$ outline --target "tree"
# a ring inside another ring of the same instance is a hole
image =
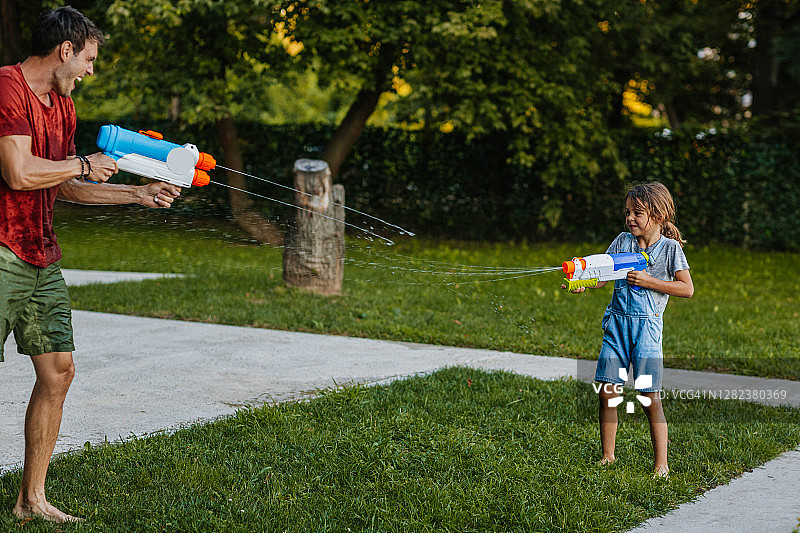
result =
[[[303,43],[305,50],[300,56],[308,64],[318,65],[322,78],[356,87],[355,98],[322,155],[329,164],[334,177],[338,174],[342,163],[377,106],[381,95],[392,90],[392,81],[416,67],[417,57],[433,53],[441,45],[430,35],[436,25],[450,23],[481,36],[491,22],[497,2],[485,2],[487,7],[481,8],[473,1],[456,4],[447,0],[388,2],[371,2],[363,0],[352,0],[344,2],[324,1],[289,0],[282,3],[280,13],[285,31],[297,41]]]
[[[19,24],[17,14],[17,6],[15,0],[0,0],[0,48],[2,63],[4,65],[13,63],[20,60],[22,55],[22,47],[19,32]]]
[[[38,0],[31,1],[15,0],[0,0],[0,59],[3,65],[16,63],[22,60],[27,56],[29,49],[29,41],[31,29],[39,14],[46,8],[57,7],[60,3]]]
[[[613,69],[616,84],[623,86],[629,80],[635,80],[646,90],[638,96],[666,115],[673,130],[684,126],[699,130],[715,127],[751,126],[750,117],[762,119],[762,123],[773,124],[788,119],[800,100],[800,4],[794,0],[722,0],[715,2],[682,1],[668,2],[609,3],[601,16],[607,25],[601,49],[607,49],[611,58],[617,59],[620,67]]]
[[[349,111],[323,153],[335,175],[384,91],[397,90],[399,79],[414,88],[395,108],[398,120],[423,121],[426,128],[456,128],[474,135],[498,131],[508,136],[508,159],[527,166],[549,161],[540,171],[545,183],[555,191],[561,190],[557,177],[570,174],[587,185],[602,167],[617,164],[615,146],[606,134],[604,110],[594,102],[601,84],[592,65],[591,32],[597,32],[596,19],[589,9],[554,0],[467,0],[455,3],[449,0],[395,2],[303,0],[283,2],[282,16],[291,35],[304,44],[303,60],[316,60],[331,78],[343,73],[358,81],[358,90]],[[556,224],[561,212],[559,194],[553,194],[548,207]]]
[[[781,120],[797,109],[800,92],[800,4],[794,0],[722,0],[718,2],[649,0],[409,0],[390,2],[371,0],[254,0],[244,3],[214,0],[139,0],[132,2],[105,0],[87,8],[107,22],[111,37],[100,59],[107,65],[94,80],[87,79],[76,100],[105,93],[113,106],[115,95],[124,95],[141,115],[166,116],[169,103],[180,104],[180,119],[193,124],[216,123],[228,167],[241,168],[234,120],[262,117],[275,104],[269,91],[290,79],[317,80],[339,98],[350,97],[348,108],[322,155],[336,177],[357,138],[378,109],[398,124],[424,127],[426,133],[456,129],[470,135],[497,134],[507,139],[507,160],[535,168],[544,183],[550,222],[556,225],[563,211],[562,176],[570,176],[591,195],[599,175],[624,177],[628,171],[618,160],[615,132],[631,127],[630,114],[633,103],[668,117],[672,126],[698,129],[746,123],[749,114]],[[240,224],[247,225],[243,213],[253,212],[245,195],[232,191],[230,204]],[[228,183],[244,189],[240,176],[230,175]]]
[[[746,10],[741,11],[747,19],[752,18],[756,52],[754,56],[752,92],[753,105],[752,109],[754,116],[764,116],[769,123],[776,125],[782,116],[800,111],[800,2],[794,1],[763,0],[747,4]]]

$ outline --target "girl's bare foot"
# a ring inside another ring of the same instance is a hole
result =
[[[616,459],[613,455],[609,457],[604,456],[597,464],[600,466],[608,465],[614,463]]]
[[[662,465],[655,468],[655,472],[652,479],[669,479],[669,469],[667,465]]]
[[[84,519],[72,516],[61,511],[46,501],[41,503],[31,504],[25,504],[17,503],[13,510],[13,514],[18,518],[23,519],[28,518],[39,517],[47,521],[58,523],[77,522],[82,522]]]

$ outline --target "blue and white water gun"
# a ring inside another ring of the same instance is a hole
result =
[[[104,125],[100,129],[97,139],[97,146],[107,155],[116,160],[120,170],[186,188],[193,186],[206,186],[211,180],[206,171],[216,168],[216,160],[209,154],[200,151],[192,144],[180,145],[163,140],[163,134],[150,130],[136,132],[114,125]]]
[[[566,276],[564,280],[568,291],[583,287],[596,287],[599,282],[625,279],[628,272],[635,270],[640,272],[649,266],[649,256],[644,252],[637,253],[596,254],[584,257],[576,257],[571,260],[562,263],[562,269]],[[637,286],[633,286],[633,290],[642,290]]]

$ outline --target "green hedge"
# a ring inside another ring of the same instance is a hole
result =
[[[779,141],[716,135],[701,139],[681,134],[668,138],[642,132],[629,133],[616,140],[630,175],[624,179],[609,167],[593,178],[589,188],[570,175],[551,185],[539,179],[542,166],[524,167],[511,164],[506,139],[501,133],[470,140],[458,133],[428,135],[396,129],[366,128],[337,179],[345,185],[347,205],[425,235],[472,239],[501,239],[605,241],[624,228],[623,209],[624,186],[631,181],[661,180],[674,194],[678,211],[677,224],[692,243],[718,242],[761,249],[797,250],[800,246],[800,162],[796,148]],[[315,157],[332,133],[332,127],[312,124],[277,126],[246,123],[237,125],[245,161],[245,171],[290,186],[292,162],[299,157]],[[131,121],[119,124],[124,127],[157,129],[175,143],[191,142],[221,159],[221,151],[214,127],[192,127]],[[180,209],[199,215],[227,216],[227,190],[211,184],[184,196]],[[91,152],[100,123],[80,122],[76,141],[80,153]],[[291,192],[256,180],[249,180],[253,192],[291,203]],[[263,201],[265,211],[284,221],[290,214],[276,203]],[[212,179],[224,181],[224,173],[212,170]],[[355,224],[359,215],[347,214]]]
[[[734,136],[713,136],[705,139],[682,137],[671,139],[648,138],[629,144],[624,156],[633,175],[652,176],[662,181],[673,192],[679,212],[678,222],[688,239],[695,243],[718,242],[758,249],[800,250],[800,159],[796,148],[782,142],[766,139],[750,139]]]

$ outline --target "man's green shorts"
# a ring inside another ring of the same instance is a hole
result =
[[[32,265],[20,259],[10,250],[0,244],[0,336],[0,361],[3,361],[3,345],[9,334],[13,330],[19,353],[33,356],[51,352],[70,352],[74,350],[70,300],[59,262],[44,268]]]

